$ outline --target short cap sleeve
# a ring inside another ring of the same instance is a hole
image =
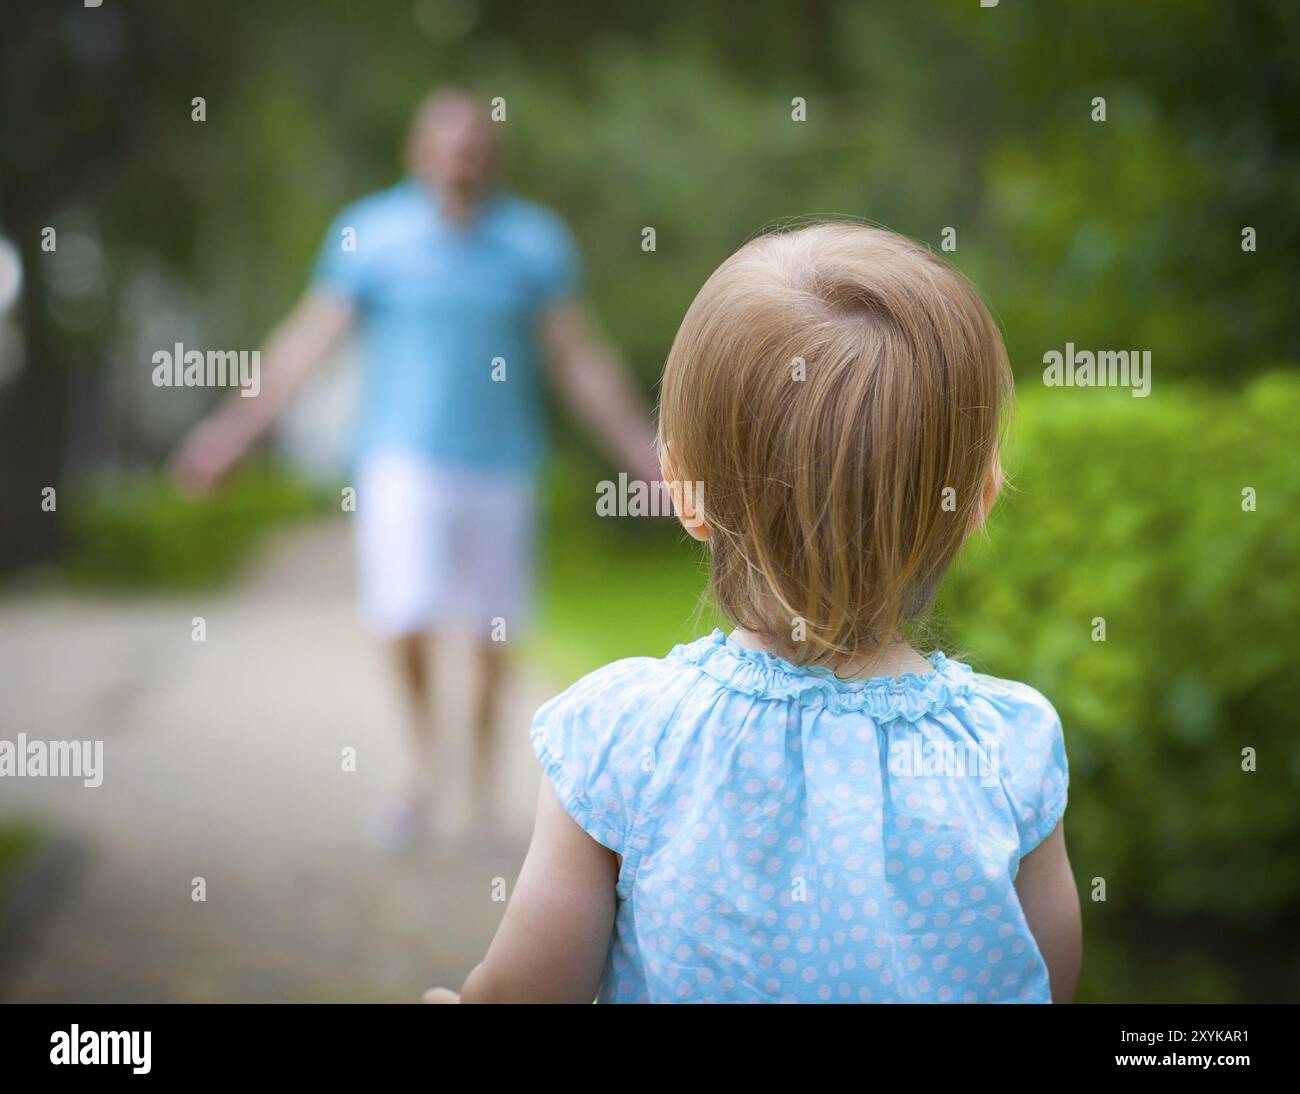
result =
[[[1000,751],[998,762],[1004,788],[1014,814],[1020,841],[1020,854],[1022,858],[1040,844],[1055,828],[1064,814],[1068,795],[1068,767],[1061,722],[1051,703],[1032,687],[1004,680],[1000,689],[989,698],[1001,716],[1002,724],[998,738]]]
[[[357,303],[365,291],[367,260],[365,232],[360,208],[355,204],[343,210],[332,222],[320,246],[311,277],[312,288],[325,291]]]
[[[544,309],[580,295],[582,280],[582,262],[577,244],[568,228],[558,216],[547,214],[539,225],[534,253],[537,261],[538,291],[538,307]]]
[[[534,750],[564,809],[593,839],[626,858],[633,849],[633,837],[644,794],[656,768],[656,749],[664,725],[655,726],[643,698],[648,676],[659,663],[645,657],[616,662],[594,672],[542,706],[535,715],[531,733]]]

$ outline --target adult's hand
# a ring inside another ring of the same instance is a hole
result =
[[[184,493],[207,494],[219,484],[248,449],[256,435],[249,424],[224,408],[199,422],[182,440],[171,457],[170,469],[173,480]]]
[[[178,486],[187,492],[204,493],[214,488],[274,421],[313,366],[322,359],[350,325],[354,312],[347,298],[320,291],[309,291],[270,336],[260,358],[265,367],[258,394],[249,398],[236,391],[185,436],[171,459],[171,472]]]

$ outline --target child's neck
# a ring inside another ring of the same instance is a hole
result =
[[[931,663],[906,641],[899,639],[877,649],[858,655],[817,662],[824,667],[832,669],[837,676],[843,679],[866,679],[883,676],[897,677],[905,673],[928,673],[934,671]],[[788,659],[794,651],[788,646],[784,647],[757,633],[737,627],[731,634],[731,639],[744,648],[769,653]]]

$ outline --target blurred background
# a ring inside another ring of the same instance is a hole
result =
[[[1052,698],[1065,724],[1072,779],[1067,828],[1086,915],[1082,1000],[1300,1000],[1300,687],[1300,356],[1295,263],[1300,251],[1300,12],[1286,0],[1061,3],[666,3],[624,10],[598,2],[243,0],[207,6],[159,0],[8,0],[0,43],[5,122],[0,167],[0,734],[104,739],[108,777],[98,791],[54,779],[0,781],[0,999],[409,999],[434,982],[458,983],[480,954],[505,907],[490,892],[517,864],[436,855],[384,861],[356,831],[359,805],[392,769],[400,728],[384,666],[355,619],[347,520],[338,503],[356,354],[345,352],[315,380],[258,461],[206,502],[177,496],[161,464],[214,393],[152,387],[150,354],[173,344],[255,347],[300,292],[329,221],[346,202],[399,179],[401,142],[416,102],[432,86],[453,80],[506,99],[511,188],[560,212],[581,243],[592,302],[650,393],[683,311],[709,271],[754,232],[794,216],[847,213],[939,245],[955,228],[954,262],[984,290],[1004,328],[1018,383],[1010,494],[946,583],[931,639],[985,671],[1028,681]],[[525,734],[531,708],[582,673],[619,656],[661,653],[710,626],[701,553],[668,523],[596,517],[593,487],[611,468],[560,421],[547,481],[541,620],[514,658],[507,791],[523,825],[535,785]],[[1065,345],[1152,351],[1153,393],[1043,387],[1042,355]],[[339,747],[361,748],[358,772],[338,772]],[[190,642],[191,617],[208,619],[208,643]],[[45,226],[59,225],[57,253],[40,250]],[[807,100],[807,121],[791,122],[793,98]],[[199,94],[208,120],[189,119]]]

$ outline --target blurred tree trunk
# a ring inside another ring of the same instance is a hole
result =
[[[40,228],[5,193],[0,200],[0,217],[6,230],[14,233],[21,257],[24,285],[16,316],[23,338],[23,355],[19,370],[9,383],[0,386],[0,515],[0,572],[55,556],[60,545],[61,507],[50,513],[42,510],[42,489],[52,486],[58,490],[63,481],[64,428],[68,391],[68,372],[63,362],[56,359],[42,285],[39,242]]]
[[[60,545],[61,511],[43,512],[41,490],[49,485],[58,488],[63,480],[64,429],[68,391],[67,363],[58,359],[58,344],[45,298],[39,235],[50,214],[40,204],[49,197],[44,171],[25,169],[39,163],[34,156],[11,157],[0,179],[0,231],[10,236],[21,257],[23,286],[14,316],[22,336],[23,352],[18,372],[6,383],[0,383],[0,572],[55,556]],[[0,36],[0,71],[6,74],[3,84],[3,106],[11,141],[33,140],[32,128],[42,123],[38,104],[27,102],[16,76],[23,68],[17,55],[28,40],[33,9],[21,4],[6,15],[6,32]]]

